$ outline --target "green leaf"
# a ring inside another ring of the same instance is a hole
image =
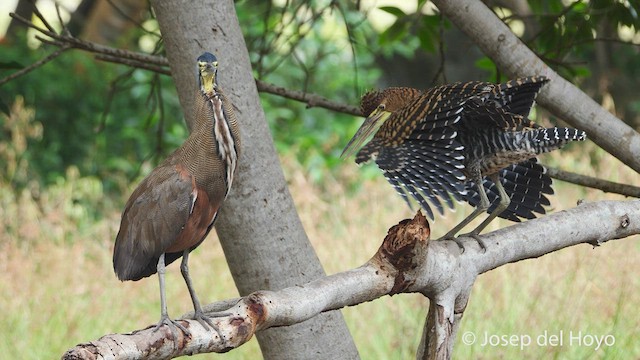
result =
[[[420,41],[420,47],[428,52],[435,52],[437,47],[437,42],[438,40],[436,35],[428,28],[422,27],[418,30],[417,35]]]
[[[479,68],[480,69],[493,71],[495,69],[495,65],[493,61],[489,58],[485,56],[475,61],[475,66]]]
[[[387,45],[394,42],[399,39],[405,36],[407,33],[408,24],[403,21],[397,21],[392,25],[380,35],[379,40],[381,45]]]
[[[591,77],[591,71],[585,66],[576,66],[571,70],[573,70],[573,74],[577,77],[587,78]]]
[[[400,18],[406,16],[406,13],[402,10],[400,8],[389,6],[382,6],[384,7],[380,7],[379,9],[397,17],[398,18]]]

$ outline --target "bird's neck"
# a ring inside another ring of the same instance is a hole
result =
[[[224,176],[227,187],[227,193],[230,188],[233,179],[238,157],[238,145],[235,133],[235,123],[229,117],[232,110],[228,108],[230,105],[219,88],[215,87],[211,94],[201,93],[201,101],[200,108],[197,112],[195,126],[193,130],[194,137],[199,139],[196,151],[210,153],[207,155],[200,155],[205,157],[210,156],[218,157],[224,166]]]

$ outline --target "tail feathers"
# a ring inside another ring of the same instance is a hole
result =
[[[535,218],[537,214],[545,214],[544,206],[551,204],[546,196],[554,193],[551,187],[552,180],[545,172],[545,168],[538,164],[536,158],[506,167],[500,171],[500,180],[511,201],[507,209],[498,216],[515,222],[519,222],[520,218],[529,219]],[[484,178],[482,184],[484,188],[491,205],[487,211],[490,213],[497,207],[500,200],[498,191],[496,186],[489,178]],[[480,197],[477,191],[476,184],[471,181],[467,183],[467,193],[465,200],[473,206],[477,206],[480,202]]]
[[[586,140],[586,133],[581,130],[569,128],[556,128],[540,128],[529,131],[526,135],[530,138],[531,143],[534,147],[537,153],[546,153],[558,149],[572,141],[582,141]]]

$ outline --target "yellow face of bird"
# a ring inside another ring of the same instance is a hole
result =
[[[214,57],[214,60],[208,58],[200,57],[198,60],[199,75],[200,81],[200,85],[202,92],[208,94],[212,93],[216,84],[216,78],[218,62]]]
[[[386,110],[385,103],[382,102],[369,114],[361,126],[353,137],[348,143],[342,153],[341,157],[349,157],[358,149],[362,146],[362,145],[371,135],[375,133],[391,114],[391,112]]]

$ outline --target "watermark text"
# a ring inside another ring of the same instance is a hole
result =
[[[495,334],[487,332],[476,333],[469,331],[463,333],[461,337],[462,342],[466,345],[478,345],[482,347],[515,347],[523,350],[531,346],[546,347],[585,347],[590,348],[596,351],[605,347],[611,347],[615,345],[616,340],[614,334],[598,334],[581,331],[570,330],[570,331],[561,330],[553,332],[546,330],[539,334]]]

